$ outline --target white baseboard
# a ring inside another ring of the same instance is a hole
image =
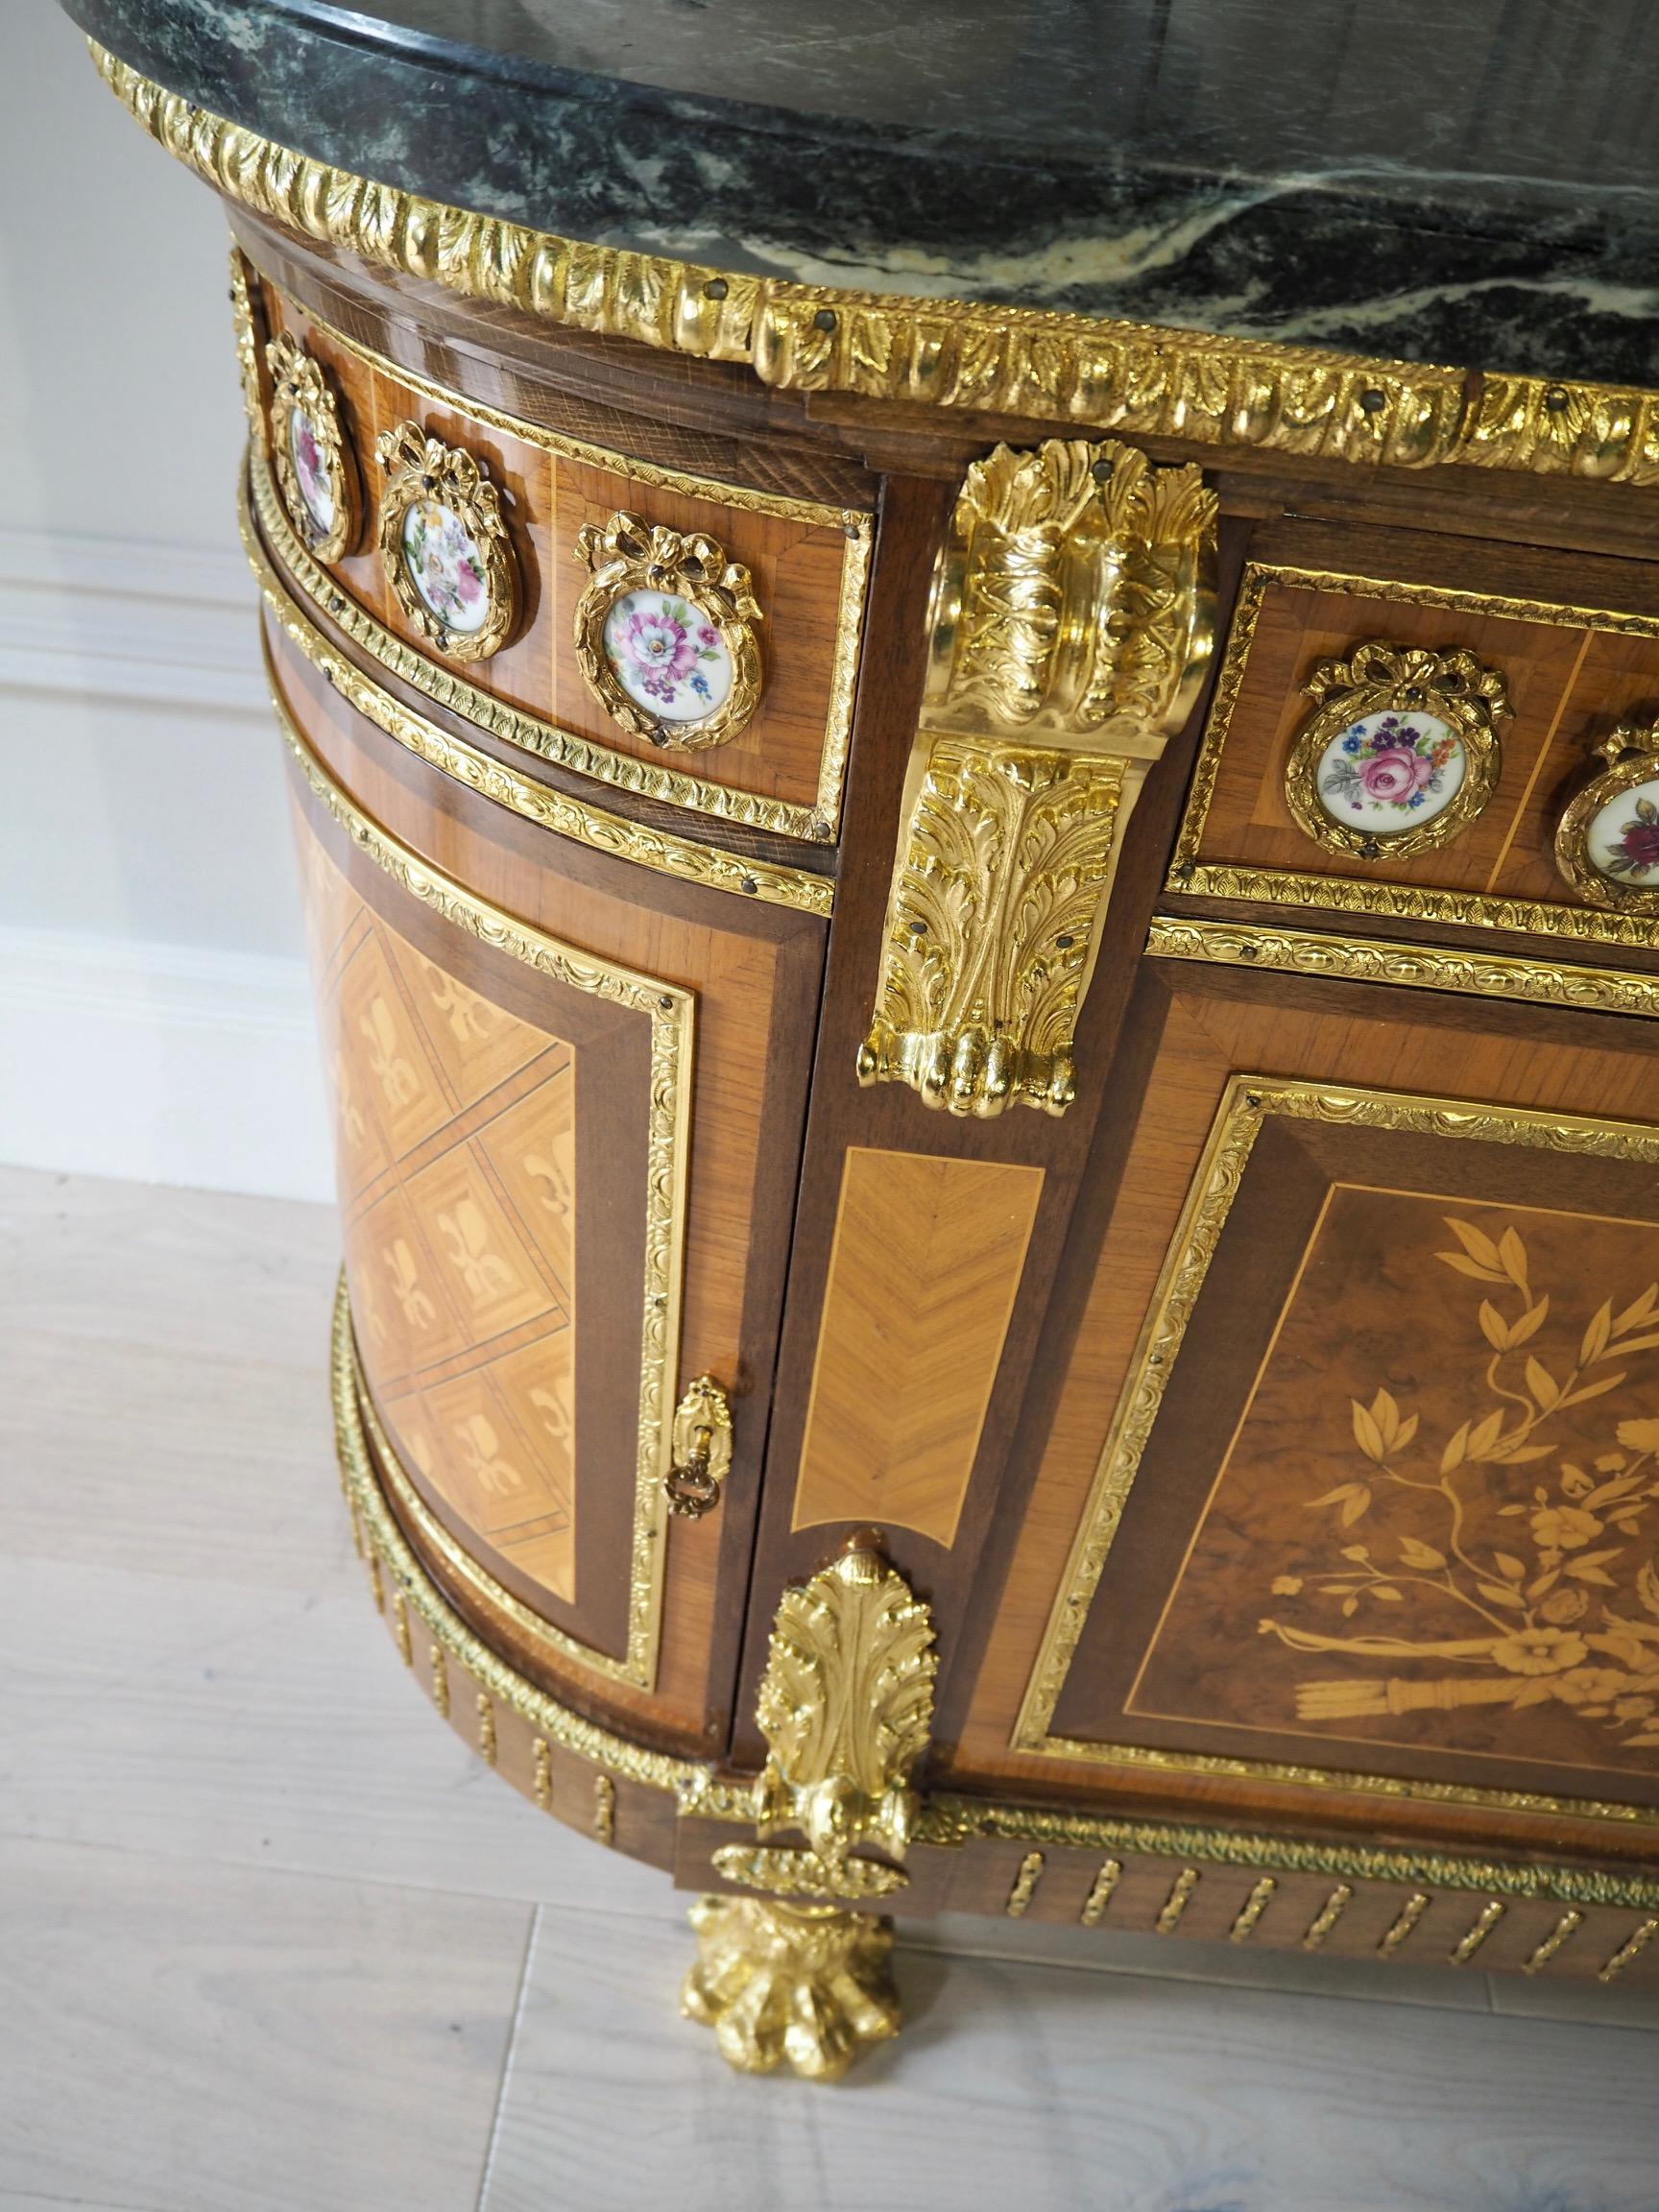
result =
[[[0,927],[0,1162],[37,1168],[326,1202],[334,1197],[331,1149],[308,981],[303,962],[52,931]]]

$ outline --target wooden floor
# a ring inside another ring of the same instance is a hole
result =
[[[1653,2212],[1659,2205],[1659,2001],[1627,1993],[1248,1954],[1169,1941],[961,1921],[912,1937],[899,1963],[910,2019],[904,2036],[835,2090],[732,2077],[674,2005],[690,1940],[666,1880],[569,1835],[513,1795],[440,1727],[404,1675],[369,1605],[331,1472],[324,1357],[336,1233],[324,1209],[0,1171],[0,2212]]]

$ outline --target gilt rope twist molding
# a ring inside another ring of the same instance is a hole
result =
[[[168,92],[92,42],[93,60],[123,104],[159,143],[228,195],[296,231],[368,260],[552,322],[704,358],[745,363],[773,387],[854,394],[1371,465],[1424,467],[1447,462],[1636,484],[1659,483],[1659,394],[1638,389],[1370,360],[1301,347],[1007,306],[862,294],[793,283],[569,240],[424,199],[309,158]]]
[[[1157,468],[1138,451],[1109,442],[1050,441],[1028,452],[1001,446],[969,470],[935,577],[930,672],[889,907],[875,1016],[857,1062],[861,1082],[904,1081],[928,1106],[990,1118],[1016,1101],[1061,1114],[1074,1096],[1072,1036],[1093,969],[1124,827],[1145,773],[1191,708],[1213,650],[1216,500],[1195,467]]]

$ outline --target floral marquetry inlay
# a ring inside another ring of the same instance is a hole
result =
[[[1468,1283],[1486,1360],[1470,1378],[1470,1410],[1445,1434],[1381,1385],[1368,1402],[1351,1400],[1354,1471],[1307,1504],[1320,1531],[1271,1582],[1276,1607],[1260,1628],[1300,1655],[1349,1663],[1336,1676],[1310,1666],[1296,1691],[1297,1716],[1306,1722],[1494,1707],[1517,1714],[1553,1703],[1607,1731],[1623,1750],[1659,1750],[1659,1282],[1622,1284],[1547,1343],[1546,1322],[1571,1309],[1559,1284],[1535,1279],[1535,1262],[1517,1220],[1479,1222],[1447,1214],[1448,1245],[1434,1259]]]

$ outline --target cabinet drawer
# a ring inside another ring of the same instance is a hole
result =
[[[293,583],[394,676],[508,741],[615,787],[742,826],[826,844],[837,838],[874,514],[663,466],[515,415],[389,359],[322,320],[243,261],[252,416],[264,426],[253,455],[253,497],[262,531]],[[442,569],[446,538],[432,535],[436,603],[420,584],[423,564],[405,560],[396,514],[402,486],[459,518],[479,543],[499,535],[498,574],[485,576],[485,598],[502,594],[502,637],[480,643],[479,584],[467,574],[465,605]],[[323,533],[293,463],[298,388],[338,446],[339,492],[322,504],[330,519],[349,505],[349,526]],[[479,521],[442,473],[451,455],[481,473],[481,495],[499,519]]]
[[[1285,523],[1255,535],[1166,889],[1174,895],[1623,946],[1640,962],[1659,945],[1659,929],[1625,886],[1604,879],[1587,890],[1567,880],[1556,855],[1557,830],[1574,796],[1606,767],[1597,751],[1621,728],[1649,727],[1659,709],[1659,570],[1638,565],[1381,531]]]

